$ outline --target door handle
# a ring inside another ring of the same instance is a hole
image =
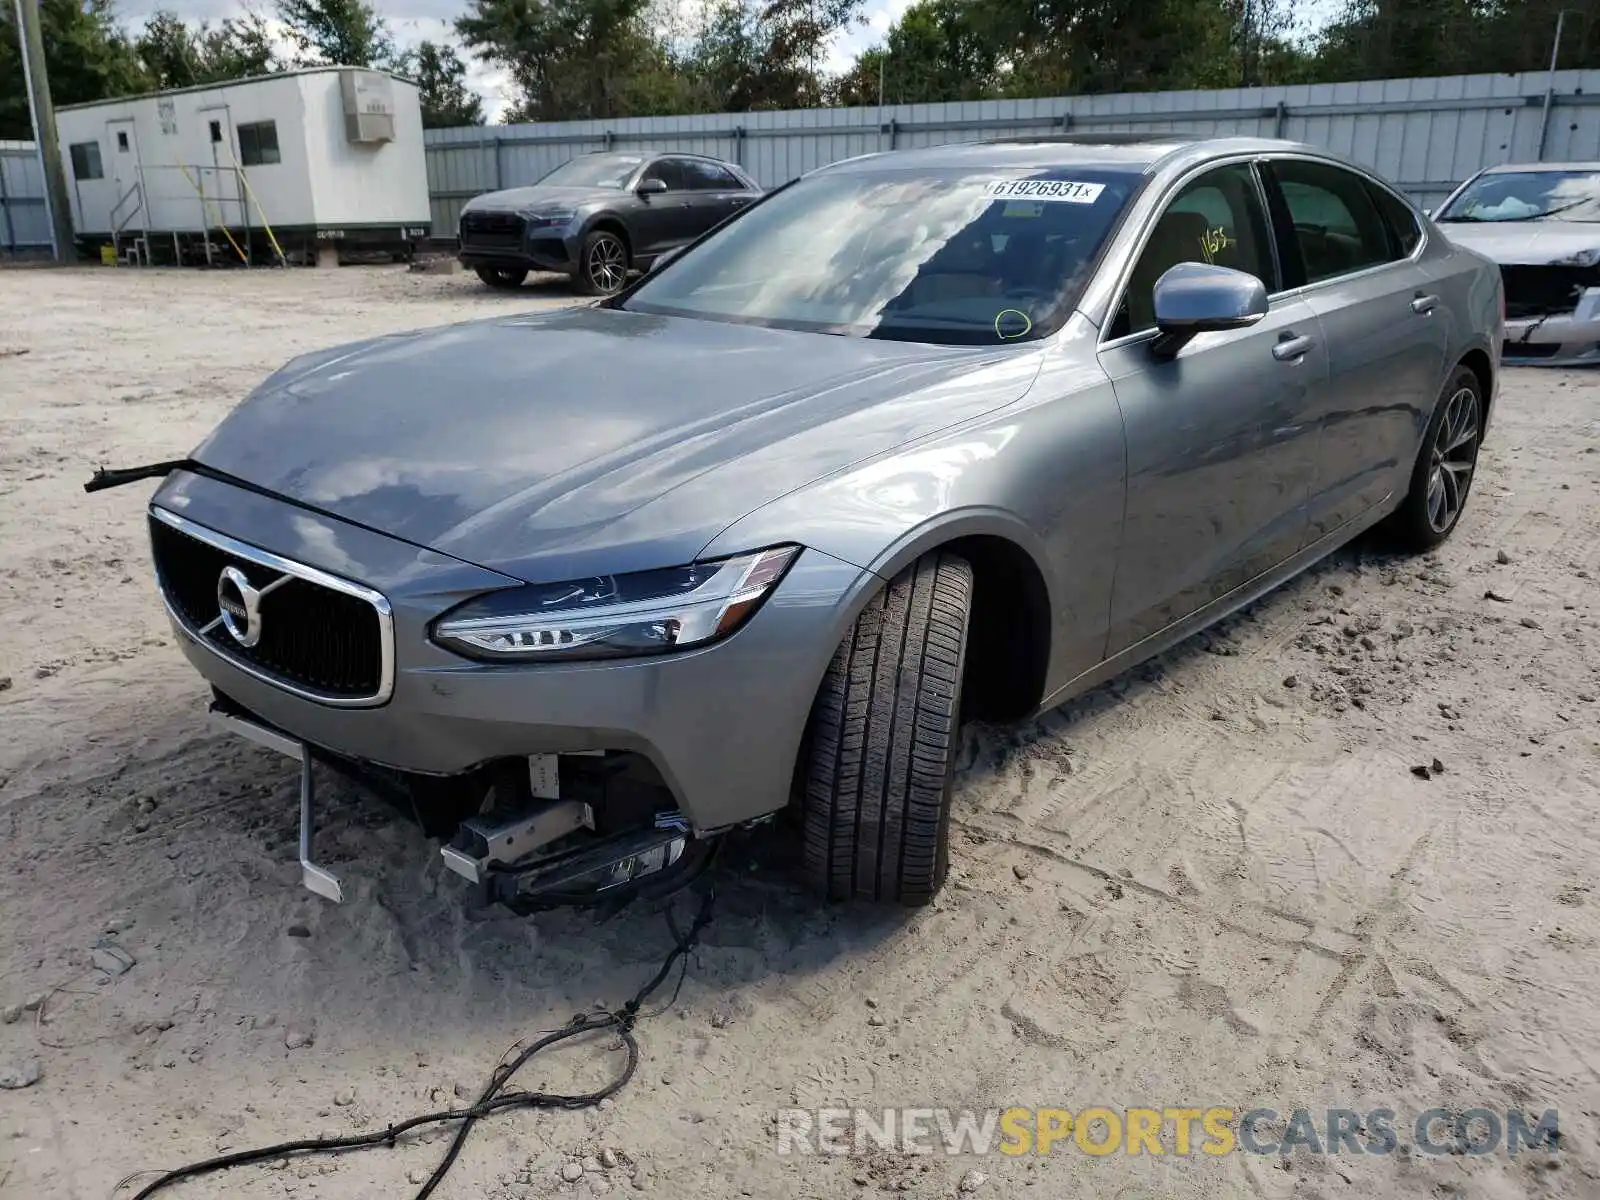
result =
[[[1439,304],[1439,297],[1435,295],[1429,295],[1418,293],[1412,300],[1410,305],[1413,312],[1420,315],[1427,315]]]
[[[1308,336],[1285,333],[1272,348],[1272,357],[1281,362],[1298,362],[1314,345],[1314,340]]]

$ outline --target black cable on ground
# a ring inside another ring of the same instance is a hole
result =
[[[461,1122],[444,1157],[415,1195],[415,1200],[427,1200],[449,1172],[478,1119],[509,1108],[579,1109],[592,1106],[621,1090],[632,1078],[637,1068],[640,1050],[632,1031],[646,1000],[663,986],[680,960],[686,973],[688,956],[712,918],[715,890],[708,884],[693,922],[681,935],[669,907],[666,920],[675,944],[655,975],[618,1010],[578,1014],[565,1026],[535,1040],[509,1061],[496,1066],[484,1091],[471,1107],[423,1114],[376,1131],[339,1138],[311,1138],[217,1156],[169,1171],[138,1192],[132,1200],[144,1200],[184,1180],[239,1166],[295,1155],[334,1154],[396,1144],[398,1138],[419,1127],[456,1121]],[[618,1076],[596,1091],[571,1095],[503,1091],[517,1071],[544,1048],[570,1038],[605,1030],[616,1030],[627,1053],[626,1064]],[[683,980],[682,974],[671,999],[651,1016],[658,1015],[675,1001]]]

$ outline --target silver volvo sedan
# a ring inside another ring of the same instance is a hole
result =
[[[691,870],[722,832],[777,816],[792,824],[808,881],[823,895],[925,903],[946,879],[952,769],[961,721],[1020,719],[1084,691],[1249,602],[1374,524],[1412,552],[1438,545],[1459,522],[1494,401],[1504,321],[1500,275],[1366,170],[1308,147],[1269,140],[1059,139],[922,149],[842,161],[778,189],[598,306],[481,320],[312,353],[270,377],[184,461],[103,474],[91,487],[166,473],[148,514],[157,576],[185,654],[214,688],[214,720],[300,760],[303,879],[333,897],[340,884],[314,861],[314,765],[338,769],[393,797],[441,842],[445,862],[493,898],[524,906],[658,886]]]

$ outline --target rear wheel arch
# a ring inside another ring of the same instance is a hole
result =
[[[1463,366],[1471,370],[1477,378],[1481,388],[1483,409],[1482,421],[1486,432],[1492,414],[1495,391],[1495,380],[1493,364],[1489,353],[1480,347],[1475,347],[1467,352],[1459,361],[1457,366]]]

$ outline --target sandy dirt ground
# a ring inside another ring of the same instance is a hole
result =
[[[482,1124],[438,1197],[501,1200],[551,1196],[843,1198],[858,1195],[1277,1198],[1600,1196],[1600,620],[1600,377],[1558,372],[1509,373],[1464,526],[1437,555],[1408,562],[1358,544],[1214,630],[1090,696],[1022,727],[969,729],[957,785],[953,881],[935,906],[912,915],[812,904],[783,873],[737,858],[674,1010],[640,1024],[640,1074],[604,1111],[506,1114]],[[671,944],[659,913],[513,915],[474,909],[429,844],[361,794],[333,786],[319,851],[343,870],[349,898],[335,907],[300,889],[294,857],[296,772],[281,758],[207,731],[202,684],[174,648],[149,571],[142,519],[151,483],[86,497],[90,468],[181,456],[258,380],[295,353],[369,334],[571,301],[559,287],[492,296],[473,280],[353,267],[331,273],[0,270],[0,1081],[36,1083],[0,1092],[0,1196],[105,1199],[129,1173],[316,1132],[351,1133],[459,1102],[517,1040],[633,994]],[[1399,1145],[1391,1155],[1088,1155],[1068,1145],[1046,1156],[777,1155],[775,1110],[832,1105],[1394,1109]],[[442,1134],[354,1157],[281,1163],[183,1185],[178,1197],[408,1197],[445,1147]],[[1560,1151],[1428,1156],[1415,1147],[1410,1120],[1433,1108],[1560,1113]],[[563,1092],[597,1084],[620,1060],[597,1043],[535,1059],[524,1083]]]

